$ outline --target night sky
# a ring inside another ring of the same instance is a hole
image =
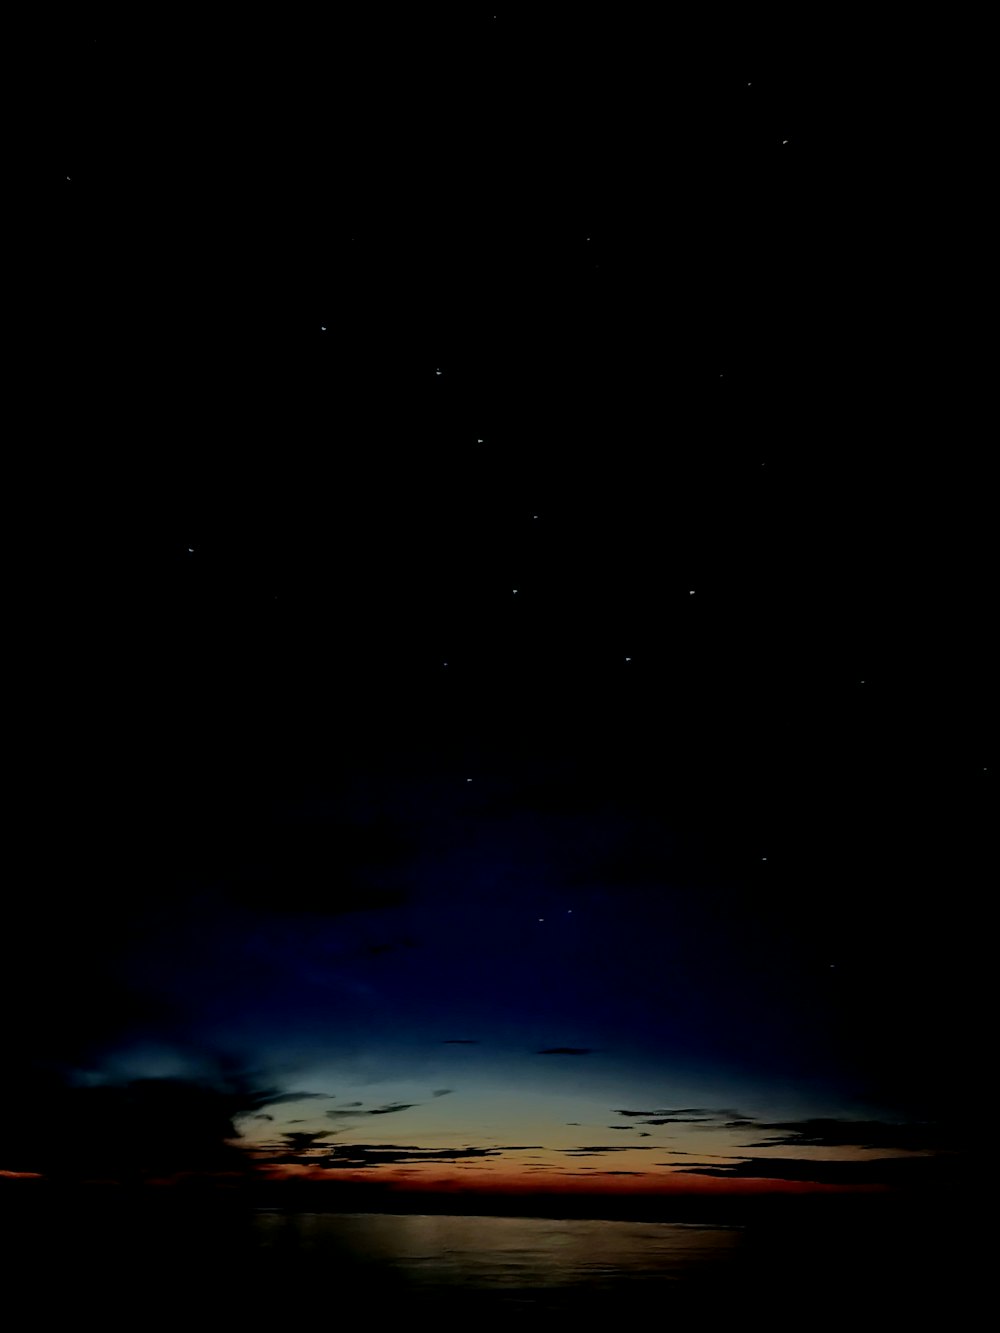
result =
[[[934,100],[914,74],[755,44],[687,40],[644,17],[547,16],[469,9],[322,20],[252,18],[196,29],[80,14],[27,42],[28,234],[19,252],[7,453],[10,827],[3,927],[0,1176],[71,1183],[303,1178],[318,1191],[348,1181],[411,1189],[691,1193],[897,1189],[925,1192],[978,1180],[993,1116],[982,1107],[994,946],[991,927],[990,535],[983,350],[969,292],[981,224],[962,154],[934,130]]]

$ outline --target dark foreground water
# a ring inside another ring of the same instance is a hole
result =
[[[898,1213],[879,1218],[806,1216],[728,1225],[570,1218],[316,1213],[255,1209],[233,1214],[209,1209],[108,1211],[78,1208],[6,1214],[0,1263],[10,1299],[29,1300],[33,1321],[96,1321],[105,1329],[207,1328],[272,1329],[313,1322],[364,1325],[430,1319],[436,1328],[488,1328],[524,1324],[595,1329],[630,1320],[694,1319],[699,1329],[731,1329],[735,1321],[760,1320],[773,1329],[893,1328],[904,1322],[974,1327],[973,1263],[958,1228]]]

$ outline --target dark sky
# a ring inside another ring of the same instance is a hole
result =
[[[983,1142],[976,1089],[987,1070],[989,701],[990,509],[981,385],[985,362],[967,293],[981,236],[968,162],[935,124],[936,95],[905,70],[820,59],[808,41],[779,60],[766,41],[719,45],[657,30],[650,19],[465,12],[188,29],[78,16],[25,44],[30,184],[13,363],[16,431],[7,453],[15,755],[2,991],[7,1020],[0,1171],[92,1178],[222,1169],[234,1154],[265,1172],[448,1183],[474,1169],[496,1186],[599,1176],[611,1150],[636,1189],[720,1182],[918,1183]]]

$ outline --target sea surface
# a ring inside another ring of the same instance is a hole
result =
[[[681,1224],[513,1217],[284,1214],[260,1213],[256,1223],[264,1258],[291,1251],[301,1269],[341,1271],[353,1285],[391,1293],[415,1307],[440,1309],[450,1303],[466,1303],[509,1312],[562,1312],[595,1301],[606,1305],[609,1294],[629,1305],[683,1287],[720,1288],[741,1246],[741,1229]]]
[[[866,1221],[868,1214],[780,1216],[777,1221],[738,1224],[433,1214],[331,1213],[259,1208],[228,1212],[210,1207],[97,1209],[78,1205],[3,1210],[0,1258],[9,1297],[30,1300],[33,1320],[58,1324],[86,1319],[108,1329],[189,1330],[226,1326],[240,1332],[334,1325],[356,1330],[430,1321],[434,1330],[536,1327],[596,1330],[631,1321],[686,1321],[701,1330],[729,1330],[752,1319],[774,1330],[891,1328],[907,1324],[976,1327],[974,1275],[988,1271],[987,1256],[971,1257],[976,1228],[946,1215],[909,1217],[904,1209]]]

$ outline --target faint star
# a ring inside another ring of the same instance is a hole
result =
[[[326,330],[327,332],[327,327],[325,326],[321,326],[321,331],[325,332]]]
[[[689,593],[689,595],[695,595],[695,590],[690,590]]]
[[[471,783],[472,781],[471,777],[470,777],[466,779],[467,784],[468,783]]]
[[[768,858],[767,857],[763,857],[761,858],[762,862],[766,862]]]
[[[625,659],[626,662],[631,662],[632,658],[630,656],[626,656]]]
[[[544,918],[538,918],[539,923],[543,923],[544,922]]]
[[[515,587],[512,591],[513,595],[515,595],[518,593],[518,589],[516,588]]]
[[[435,372],[436,373],[439,377],[442,373],[441,368],[437,368]]]
[[[194,553],[194,548],[188,548],[189,553]]]
[[[782,143],[783,145],[787,145],[789,141],[787,140],[783,140]]]

